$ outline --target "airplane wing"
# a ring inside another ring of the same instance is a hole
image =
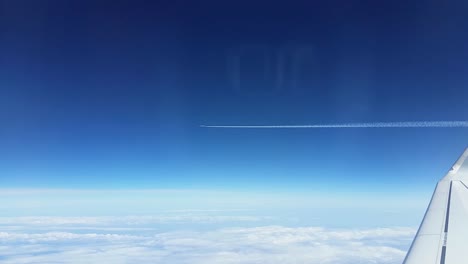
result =
[[[464,264],[468,263],[468,157],[468,147],[444,178],[438,182],[422,222],[404,261],[403,264]]]

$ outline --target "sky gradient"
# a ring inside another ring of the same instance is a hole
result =
[[[468,145],[468,111],[466,107],[468,76],[468,1],[308,1],[212,1],[0,0],[0,201],[0,263],[161,263],[182,264],[191,263],[242,264],[270,263],[397,264],[403,260],[435,186]],[[308,128],[237,129],[211,126],[313,126]]]
[[[468,130],[464,128],[417,128],[266,130],[228,130],[203,128],[202,124],[243,125],[284,125],[467,120],[466,98],[468,46],[464,33],[468,31],[466,15],[468,4],[462,1],[431,2],[409,1],[294,1],[271,3],[258,2],[180,1],[145,3],[141,1],[1,1],[0,16],[0,177],[2,189],[175,189],[261,192],[349,194],[351,198],[360,193],[390,197],[399,194],[429,195],[436,181],[445,173],[467,145]]]

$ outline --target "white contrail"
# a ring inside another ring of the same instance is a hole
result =
[[[209,128],[232,128],[255,129],[267,129],[302,128],[449,128],[464,127],[468,127],[468,121],[412,121],[410,122],[384,122],[362,123],[349,123],[327,124],[294,125],[200,125],[200,127]]]

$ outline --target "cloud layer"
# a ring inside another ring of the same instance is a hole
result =
[[[415,229],[398,227],[392,228],[357,229],[329,229],[318,227],[301,227],[267,226],[244,228],[222,228],[210,230],[190,230],[189,226],[175,231],[160,231],[156,226],[135,232],[125,229],[114,231],[103,228],[89,232],[81,230],[71,230],[74,232],[50,231],[16,231],[0,232],[0,259],[2,263],[143,263],[196,264],[200,263],[239,264],[264,263],[277,264],[299,263],[342,264],[361,263],[400,264],[415,233]],[[81,223],[97,224],[95,220],[85,219]],[[64,219],[60,219],[50,223],[62,223]],[[76,217],[72,222],[77,223]]]

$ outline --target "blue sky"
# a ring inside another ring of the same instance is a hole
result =
[[[0,68],[0,174],[3,189],[173,189],[260,193],[327,193],[330,198],[339,194],[390,197],[400,194],[428,198],[436,181],[444,174],[467,144],[467,128],[415,128],[283,130],[224,130],[200,128],[200,124],[322,124],[333,123],[466,120],[466,61],[468,50],[464,37],[468,24],[463,18],[468,4],[455,1],[440,3],[414,1],[330,2],[290,1],[286,3],[224,3],[212,1],[147,4],[142,1],[120,1],[111,5],[103,1],[11,1],[3,3],[1,19]]]
[[[418,128],[248,129],[205,128],[199,125],[297,125],[427,121],[466,121],[468,88],[467,1],[171,1],[19,0],[0,2],[0,201],[0,227],[1,261],[7,263],[71,263],[85,259],[92,262],[185,263],[371,263],[390,264],[401,263],[430,198],[434,186],[467,146],[468,127]]]

